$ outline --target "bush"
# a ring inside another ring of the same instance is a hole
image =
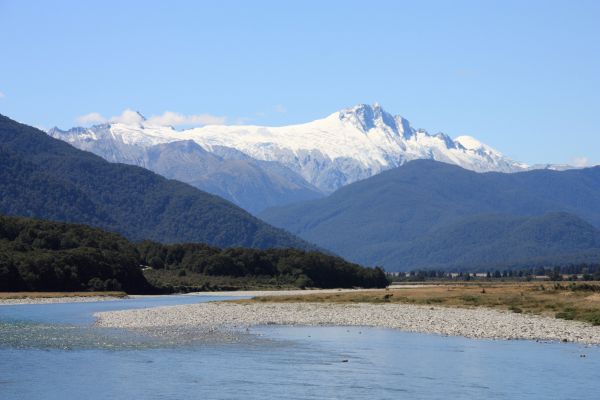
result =
[[[571,320],[575,319],[576,313],[575,309],[569,308],[565,308],[564,310],[555,314],[555,317],[558,318],[567,320]]]

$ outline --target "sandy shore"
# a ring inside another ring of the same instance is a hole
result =
[[[166,296],[165,295],[129,295],[124,297],[106,296],[61,296],[41,297],[37,295],[33,297],[12,298],[0,298],[0,305],[39,304],[51,304],[81,302],[92,302],[138,298],[149,298]],[[301,290],[272,290],[238,291],[218,291],[194,292],[183,294],[187,296],[214,297],[246,297],[269,296],[298,295],[306,295],[324,293],[337,293],[357,291],[359,289],[323,289]],[[363,291],[378,290],[376,289],[360,289]]]
[[[29,298],[7,299],[0,299],[0,306],[5,305],[16,305],[39,304],[52,304],[65,303],[88,302],[108,301],[113,300],[118,300],[123,299],[123,297],[101,296],[72,296],[68,297],[51,297],[43,298],[45,297]]]
[[[194,292],[183,294],[187,296],[214,297],[246,297],[269,296],[300,295],[306,295],[324,293],[337,293],[357,291],[358,289],[321,289],[301,290],[266,290],[244,291],[218,291]],[[79,302],[90,302],[114,300],[118,300],[126,298],[144,298],[161,297],[166,295],[129,295],[125,297],[105,296],[63,296],[41,297],[27,297],[10,299],[0,298],[0,305],[38,304],[49,304]],[[362,291],[369,291],[378,289],[360,289]]]
[[[287,303],[247,303],[211,302],[197,304],[97,313],[97,325],[103,327],[121,328],[162,332],[164,335],[177,334],[178,330],[188,330],[192,328],[224,331],[262,325],[331,326],[366,326],[392,328],[410,332],[417,332],[478,338],[545,340],[600,344],[600,327],[594,327],[586,323],[479,308],[472,309],[436,307],[402,304],[367,304]]]
[[[242,291],[222,291],[200,292],[191,292],[184,295],[199,296],[215,296],[230,297],[234,296],[247,297],[282,296],[290,296],[318,294],[330,294],[337,293],[356,292],[358,291],[363,292],[378,291],[382,289],[307,289],[303,290],[299,289],[294,289],[290,290],[264,290]]]

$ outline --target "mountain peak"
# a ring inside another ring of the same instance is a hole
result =
[[[465,135],[454,138],[456,139],[453,140],[458,143],[463,147],[468,150],[478,150],[487,147],[482,143],[478,140],[471,136]]]
[[[379,103],[356,105],[331,114],[325,118],[302,124],[276,127],[260,126],[211,126],[177,131],[165,126],[153,125],[154,119],[144,123],[141,113],[129,110],[113,120],[110,126],[92,127],[76,135],[64,135],[50,134],[74,145],[102,156],[111,161],[134,163],[143,166],[149,165],[145,152],[153,146],[184,140],[192,140],[205,150],[220,156],[232,152],[260,162],[267,161],[288,169],[305,180],[307,185],[328,193],[346,184],[369,177],[384,170],[399,166],[410,160],[426,158],[456,164],[475,171],[498,171],[511,172],[523,170],[528,167],[511,160],[477,142],[464,140],[455,142],[444,134],[433,135],[423,131],[417,132],[405,118],[387,112]],[[187,170],[185,176],[191,176]]]
[[[466,149],[480,154],[493,154],[499,157],[502,157],[502,153],[491,147],[481,142],[473,137],[467,135],[463,135],[458,137],[454,139],[454,142]]]
[[[139,118],[140,120],[144,122],[148,120],[147,119],[140,111],[136,110],[135,109],[135,113]]]
[[[372,129],[376,128],[389,129],[397,135],[408,137],[413,131],[408,121],[399,116],[394,116],[383,109],[383,108],[377,101],[373,105],[363,104],[359,104],[349,108],[341,110],[338,114],[341,121],[346,121],[352,124],[365,133]]]

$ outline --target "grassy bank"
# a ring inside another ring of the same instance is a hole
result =
[[[124,292],[116,291],[104,291],[100,292],[0,292],[0,300],[27,299],[53,298],[74,297],[124,297],[128,295]]]
[[[588,321],[594,325],[600,325],[600,283],[557,283],[547,282],[542,283],[455,284],[425,285],[418,287],[403,287],[377,290],[337,293],[315,294],[296,296],[259,297],[246,301],[263,302],[319,302],[342,303],[399,303],[459,307],[486,307],[511,311],[517,313],[527,313],[543,315],[570,320]]]

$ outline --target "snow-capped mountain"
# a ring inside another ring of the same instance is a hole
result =
[[[189,182],[201,188],[223,196],[255,212],[273,205],[280,205],[329,193],[344,185],[366,178],[414,159],[431,159],[458,165],[479,172],[490,171],[513,172],[528,169],[527,165],[510,160],[497,151],[469,136],[463,136],[453,139],[442,133],[432,135],[423,130],[415,130],[405,118],[389,114],[379,104],[369,105],[361,104],[308,123],[278,127],[228,125],[211,125],[179,131],[171,127],[152,125],[140,117],[139,123],[129,125],[113,123],[62,131],[56,128],[49,131],[49,135],[67,142],[78,148],[95,153],[110,161],[139,165],[170,177]],[[223,189],[224,184],[207,177],[218,175],[223,180],[223,171],[227,171],[229,189]],[[247,187],[256,189],[250,199],[242,198]],[[184,141],[189,143],[185,146],[173,144]],[[272,199],[267,201],[261,199],[260,193],[269,194],[261,197]],[[300,195],[290,195],[290,190]],[[257,189],[256,182],[262,182]]]

